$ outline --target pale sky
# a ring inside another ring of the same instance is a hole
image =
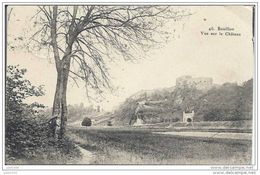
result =
[[[113,94],[106,93],[105,98],[99,105],[105,109],[109,110],[118,105],[131,95],[141,90],[147,90],[174,86],[176,78],[183,75],[190,75],[196,77],[212,77],[214,83],[221,84],[225,82],[236,82],[240,83],[253,77],[254,63],[252,39],[252,11],[250,7],[238,6],[196,6],[191,7],[185,7],[191,10],[194,14],[177,24],[170,24],[168,27],[170,31],[178,29],[173,40],[160,49],[152,50],[149,52],[147,58],[140,60],[138,64],[129,62],[120,61],[109,65],[113,85],[119,89]],[[36,100],[49,106],[52,106],[56,81],[56,77],[55,66],[48,60],[22,51],[12,52],[7,52],[7,64],[15,65],[19,64],[24,68],[28,69],[27,77],[33,84],[38,85],[42,84],[45,85],[46,95]],[[69,104],[75,104],[80,103],[89,104],[85,92],[83,84],[82,88],[78,88],[72,81],[69,85],[67,99]],[[234,33],[239,33],[240,36],[205,36],[201,35],[201,31],[207,32],[210,27],[218,28],[216,27],[226,28],[224,27],[234,28]],[[10,24],[9,29],[9,34],[13,32],[19,32],[23,26],[24,21],[18,21],[20,24]],[[24,13],[26,9],[17,9],[16,16],[20,13]]]

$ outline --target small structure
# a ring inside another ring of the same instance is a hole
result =
[[[142,102],[138,102],[138,105],[136,109],[135,110],[136,122],[132,125],[135,126],[140,126],[144,124],[144,122],[141,117],[142,117],[142,112],[139,112],[143,110],[145,103],[145,101],[140,101]]]
[[[187,112],[183,111],[183,122],[188,123],[195,121],[194,120],[194,110],[190,113],[185,113]]]

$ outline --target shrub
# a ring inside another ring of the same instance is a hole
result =
[[[112,126],[112,122],[110,121],[108,121],[107,124],[107,126]]]
[[[23,77],[26,72],[26,69],[21,69],[17,66],[8,66],[6,76],[6,92],[5,96],[6,101],[5,108],[5,135],[6,157],[7,159],[24,158],[30,158],[36,156],[35,148],[43,145],[43,139],[46,132],[46,128],[38,124],[43,121],[41,116],[38,114],[39,110],[36,110],[45,107],[37,103],[34,103],[30,105],[23,103],[23,100],[28,97],[35,96],[40,96],[44,94],[43,91],[42,86],[37,87],[32,85],[29,80],[24,79]]]
[[[172,118],[172,122],[179,122],[181,120],[178,118]]]
[[[37,103],[27,104],[23,102],[27,97],[36,96],[40,96],[44,94],[41,86],[37,87],[32,85],[29,80],[24,79],[24,74],[26,73],[26,69],[21,69],[17,66],[8,66],[6,71],[6,88],[5,97],[6,101],[5,106],[5,158],[6,164],[16,164],[20,161],[25,161],[26,164],[48,163],[55,163],[63,161],[69,161],[70,158],[80,156],[80,154],[73,142],[66,138],[62,140],[57,140],[53,137],[49,137],[49,129],[48,120],[44,114],[42,113],[44,106]]]
[[[92,124],[92,122],[90,118],[86,117],[85,117],[82,122],[81,125],[84,126],[91,126]]]

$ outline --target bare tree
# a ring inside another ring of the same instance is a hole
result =
[[[187,14],[182,10],[177,10],[171,7],[165,6],[92,6],[39,6],[37,12],[34,16],[35,24],[39,30],[30,38],[30,44],[37,43],[38,47],[47,49],[48,53],[53,53],[57,72],[57,80],[52,115],[60,115],[61,119],[60,132],[60,137],[63,137],[66,129],[67,113],[67,104],[66,97],[68,78],[71,77],[76,83],[78,79],[85,81],[86,86],[101,92],[103,88],[111,88],[107,65],[106,67],[107,60],[113,60],[113,55],[120,55],[126,60],[131,60],[135,59],[134,53],[148,50],[153,43],[160,44],[163,34],[162,26],[169,20],[178,20]]]

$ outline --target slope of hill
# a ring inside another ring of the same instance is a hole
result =
[[[253,80],[250,79],[240,86],[235,83],[227,83],[217,86],[213,86],[209,91],[203,91],[190,87],[176,87],[146,91],[143,90],[131,96],[118,108],[113,115],[113,123],[116,125],[133,125],[137,119],[137,114],[146,124],[150,124],[166,122],[174,122],[182,120],[182,111],[189,112],[193,110],[195,111],[195,116],[194,121],[225,121],[248,120],[252,119],[253,89]],[[140,101],[144,104],[145,110],[136,111],[137,107],[140,106]]]

